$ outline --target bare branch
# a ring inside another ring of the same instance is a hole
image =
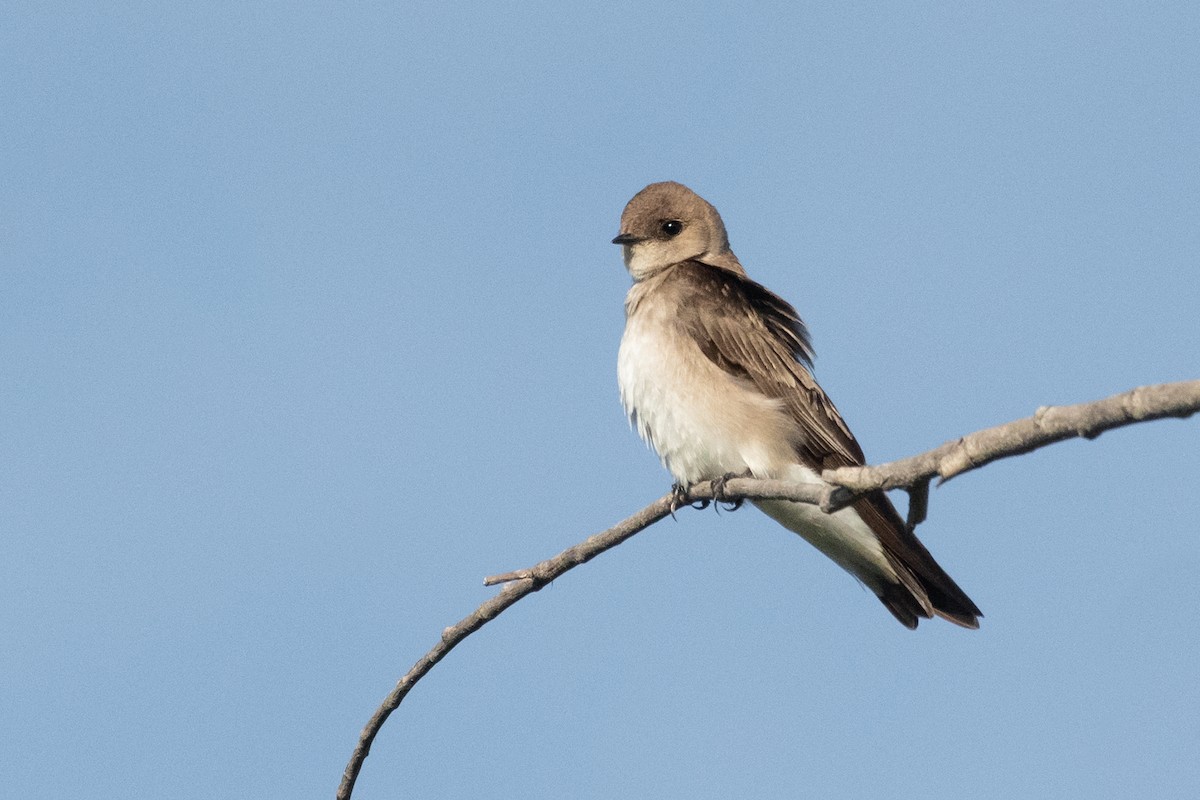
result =
[[[564,573],[622,542],[671,513],[672,494],[668,494],[618,524],[526,570],[497,577],[493,583],[502,578],[508,582],[499,593],[479,606],[473,613],[456,624],[443,630],[440,641],[427,653],[419,659],[385,699],[364,728],[343,776],[337,795],[338,800],[349,800],[356,780],[374,739],[387,718],[399,705],[414,685],[463,640],[523,597],[537,591]]]
[[[849,467],[824,471],[823,478],[859,494],[878,489],[908,488],[938,475],[939,483],[1002,458],[1023,454],[1052,443],[1075,437],[1094,439],[1105,431],[1138,422],[1170,417],[1185,418],[1200,410],[1200,379],[1138,388],[1102,400],[1076,405],[1039,408],[1033,416],[970,434],[923,454],[875,466]]]
[[[1072,437],[1094,438],[1106,430],[1138,422],[1167,417],[1185,418],[1200,410],[1200,380],[1138,388],[1097,402],[1068,406],[1040,408],[1034,416],[967,435],[921,455],[881,465],[828,470],[822,475],[826,482],[803,484],[744,478],[729,478],[718,498],[711,481],[689,487],[685,501],[784,499],[817,505],[828,513],[846,506],[868,491],[902,488],[910,492],[909,526],[915,526],[925,518],[929,483],[936,474],[943,481],[1001,458],[1017,455]],[[349,800],[362,765],[380,728],[416,683],[460,642],[522,598],[537,591],[560,576],[622,542],[672,513],[676,496],[672,491],[622,522],[534,566],[485,578],[485,585],[505,584],[498,594],[481,604],[472,614],[442,632],[440,641],[405,674],[367,723],[343,775],[337,794],[338,800]]]

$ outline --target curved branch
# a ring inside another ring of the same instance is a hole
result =
[[[672,513],[672,494],[669,493],[622,522],[526,570],[511,574],[509,581],[499,593],[479,606],[473,613],[456,624],[443,630],[440,641],[407,672],[376,711],[361,733],[357,745],[345,770],[337,794],[338,800],[349,800],[362,765],[378,732],[387,718],[399,705],[414,685],[456,646],[468,636],[522,598],[537,591],[562,574],[626,540],[655,522]]]
[[[1078,405],[1040,408],[1033,416],[971,434],[923,454],[877,466],[840,468],[823,472],[824,483],[800,484],[737,477],[726,481],[721,492],[709,481],[687,488],[686,503],[746,499],[784,499],[814,504],[829,512],[847,506],[863,493],[880,489],[907,489],[913,498],[908,524],[914,525],[923,519],[929,481],[936,475],[943,481],[1001,458],[1025,453],[1058,441],[1079,436],[1090,439],[1107,430],[1137,422],[1168,417],[1185,418],[1200,410],[1200,380],[1138,388],[1103,400]],[[679,498],[672,491],[620,523],[532,567],[486,578],[485,585],[505,584],[501,591],[458,623],[443,630],[440,641],[405,674],[364,727],[338,788],[337,800],[349,800],[359,772],[382,725],[418,681],[463,640],[519,600],[667,516],[678,507]]]

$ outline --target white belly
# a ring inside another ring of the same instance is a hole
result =
[[[669,322],[636,314],[628,320],[618,356],[618,376],[622,402],[639,434],[655,449],[668,471],[683,485],[732,473],[805,482],[820,480],[815,471],[799,463],[792,445],[797,433],[795,424],[780,403],[745,385],[712,363],[687,336],[674,329]],[[895,581],[895,575],[875,535],[852,508],[827,516],[816,506],[785,501],[759,501],[754,504],[784,526],[796,532],[878,593],[882,580]]]
[[[639,434],[654,448],[671,474],[684,484],[748,470],[760,477],[772,477],[777,469],[792,461],[789,437],[795,436],[794,427],[779,402],[745,386],[711,362],[688,337],[656,318],[637,314],[628,320],[618,356],[618,376],[622,402]]]

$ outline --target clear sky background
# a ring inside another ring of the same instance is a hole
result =
[[[749,273],[794,303],[814,332],[819,377],[875,462],[902,457],[1050,404],[1089,401],[1144,384],[1200,377],[1200,6],[1194,3],[643,4],[235,4],[8,5],[0,39],[0,783],[11,798],[331,798],[360,729],[383,696],[447,627],[492,594],[481,578],[546,558],[661,496],[671,480],[626,424],[616,395],[615,360],[629,280],[612,239],[625,201],[648,181],[679,179],[717,205]],[[937,489],[921,537],[987,615],[977,633],[935,621],[908,632],[844,572],[754,510],[681,513],[525,600],[452,652],[388,722],[365,765],[357,798],[1192,797],[1200,795],[1200,636],[1195,582],[1200,568],[1200,420],[1137,426],[987,467]]]

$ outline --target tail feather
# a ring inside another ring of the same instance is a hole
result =
[[[928,599],[915,593],[908,587],[903,584],[888,584],[878,596],[881,601],[899,622],[909,629],[916,629],[920,618],[931,618],[934,610],[928,604]]]
[[[929,618],[936,616],[966,628],[977,629],[982,612],[933,557],[928,550],[903,522],[884,493],[876,492],[861,499],[854,506],[862,518],[879,536],[885,552],[899,580],[878,592],[880,599],[902,624],[915,629],[918,617]]]
[[[983,615],[959,588],[960,598],[950,596],[938,588],[938,582],[924,582],[914,571],[894,557],[890,557],[891,562],[900,582],[885,585],[878,594],[880,600],[897,619],[908,628],[915,629],[920,618],[928,619],[937,616],[968,629],[979,629],[978,617]],[[953,584],[952,579],[933,561],[941,577]]]
[[[900,623],[911,629],[916,628],[920,619],[939,617],[966,628],[977,629],[982,612],[935,560],[926,548],[907,527],[884,494],[877,492],[863,497],[851,507],[828,516],[812,505],[777,500],[755,500],[755,505],[784,526],[800,535],[870,588]]]

